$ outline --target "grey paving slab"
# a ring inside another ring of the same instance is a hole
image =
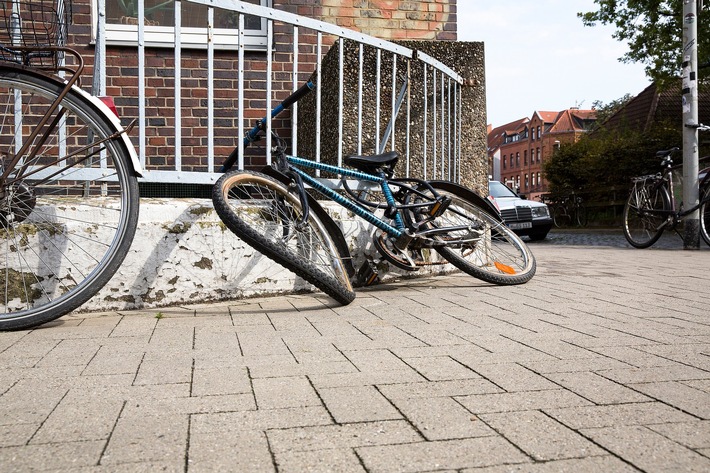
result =
[[[621,403],[650,401],[648,397],[619,383],[612,381],[592,372],[576,372],[574,373],[550,373],[546,375],[550,380],[591,401],[598,404],[612,404]]]
[[[649,425],[648,428],[670,439],[697,451],[704,449],[710,449],[710,421],[691,421],[686,422],[668,423]]]
[[[446,468],[460,469],[470,467],[479,467],[505,463],[525,462],[526,458],[517,448],[499,436],[493,436],[456,440],[420,442],[401,445],[363,447],[355,449],[369,471],[386,472],[403,472],[434,471]]]
[[[669,404],[677,408],[703,419],[710,419],[710,393],[698,389],[681,382],[676,382],[670,381],[668,382],[646,383],[633,385],[634,388],[650,397]]]
[[[416,398],[398,399],[393,402],[411,424],[415,426],[424,437],[429,440],[443,440],[490,436],[494,436],[495,432],[486,424],[450,397],[434,397],[430,398]]]
[[[544,461],[587,457],[601,455],[605,453],[602,449],[579,434],[539,411],[524,411],[520,412],[493,414],[485,414],[479,417],[485,423],[535,460]]]
[[[632,403],[612,405],[600,405],[565,408],[552,408],[544,409],[545,413],[573,429],[608,427],[620,425],[654,425],[665,424],[670,425],[683,424],[694,421],[695,417],[661,402],[646,402],[642,403]]]
[[[553,234],[547,241],[531,243],[539,271],[527,285],[495,287],[459,273],[400,281],[358,290],[358,298],[347,307],[339,307],[323,294],[302,294],[147,310],[72,314],[36,330],[0,334],[0,471],[143,472],[153,471],[356,472],[399,471],[486,472],[710,471],[710,335],[705,298],[710,281],[710,249],[692,252],[666,245],[639,252],[619,243],[619,235],[607,235],[595,242],[594,234]]]
[[[582,429],[581,433],[626,461],[645,471],[663,472],[705,472],[710,470],[710,459],[643,426],[623,426],[595,429]]]
[[[394,445],[422,441],[422,436],[409,423],[403,420],[383,421],[337,424],[321,426],[301,427],[286,429],[272,429],[267,432],[272,451],[276,454],[298,451],[311,451],[352,448],[376,445]]]
[[[349,448],[344,448],[340,449],[315,450],[307,451],[293,451],[275,452],[274,459],[279,472],[290,472],[294,473],[309,472],[363,473],[367,471],[358,458],[353,449]]]
[[[337,423],[362,422],[398,419],[403,417],[388,400],[373,386],[345,386],[347,387],[319,388],[318,393],[329,412],[330,412]]]
[[[603,472],[626,473],[639,473],[636,468],[614,456],[608,455],[573,459],[566,459],[535,463],[525,463],[513,464],[471,469],[462,469],[461,473],[535,473],[598,473]]]

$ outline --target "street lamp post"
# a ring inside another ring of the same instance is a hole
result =
[[[699,6],[703,0],[683,0],[683,42],[682,75],[683,87],[682,91],[683,123],[683,200],[685,208],[691,208],[699,203],[698,173],[699,169],[698,131],[697,126],[698,122],[697,55],[697,26]],[[684,249],[699,249],[699,213],[697,210],[687,216],[685,223]]]

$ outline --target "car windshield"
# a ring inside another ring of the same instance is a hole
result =
[[[496,181],[489,181],[489,194],[495,198],[510,197],[519,197],[515,193],[508,188],[508,187],[501,183]]]

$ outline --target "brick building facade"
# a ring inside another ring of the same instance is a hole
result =
[[[493,177],[530,198],[535,199],[547,192],[548,188],[543,171],[543,164],[555,150],[566,143],[574,143],[590,129],[597,113],[593,110],[582,110],[573,108],[557,112],[535,111],[530,118],[524,118],[490,130],[488,137],[488,147],[490,172]]]
[[[249,0],[306,17],[325,21],[385,39],[456,40],[456,0]],[[146,157],[151,169],[173,169],[175,157],[174,120],[175,54],[169,40],[160,45],[148,38],[145,53],[147,140]],[[180,60],[182,129],[181,168],[187,171],[208,171],[206,158],[207,82],[206,52],[199,48],[191,49],[183,47]],[[138,116],[138,62],[135,22],[118,10],[118,0],[106,0],[107,24],[114,26],[107,40],[106,94],[116,98],[116,104],[123,121],[127,122]],[[228,155],[238,142],[234,132],[237,128],[237,56],[233,48],[227,45],[215,51],[215,154],[219,157]],[[257,44],[245,51],[245,118],[251,121],[262,117],[266,108],[264,77],[266,66],[266,49]],[[78,49],[85,59],[87,76],[92,74],[94,62],[94,26],[96,19],[95,0],[73,0],[73,23],[70,29],[69,44]],[[291,29],[276,24],[273,35],[273,102],[277,103],[287,96],[292,86],[289,75],[293,61]],[[304,81],[313,71],[316,64],[316,35],[307,31],[299,36],[299,73]],[[163,0],[146,0],[146,30],[159,30],[174,18],[173,4],[161,8]],[[204,7],[182,1],[182,23],[198,28],[200,20],[205,24]],[[274,126],[288,132],[289,113],[284,113],[282,118],[274,122]],[[231,19],[222,12],[215,15],[217,24],[229,27]],[[334,38],[323,37],[324,55]],[[90,88],[88,76],[83,82],[83,87]]]

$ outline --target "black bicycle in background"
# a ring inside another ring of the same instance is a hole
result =
[[[656,174],[636,177],[632,179],[632,188],[624,209],[623,218],[623,228],[625,237],[630,244],[637,248],[647,248],[654,244],[661,236],[666,229],[676,229],[686,216],[699,209],[700,233],[704,241],[710,246],[710,167],[702,170],[699,175],[699,203],[687,209],[683,208],[682,202],[676,207],[676,183],[674,183],[674,174],[678,173],[680,166],[673,166],[673,156],[679,152],[679,148],[673,148],[668,150],[657,151],[657,157],[661,159],[662,171]],[[709,126],[699,125],[699,130],[710,130]],[[700,160],[710,160],[709,156]]]

